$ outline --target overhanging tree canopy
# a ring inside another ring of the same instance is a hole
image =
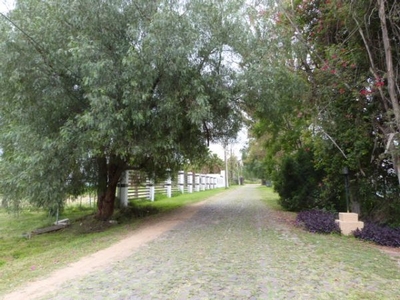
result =
[[[158,172],[205,152],[208,141],[235,135],[240,123],[240,109],[236,101],[235,68],[227,62],[235,50],[231,42],[240,39],[240,22],[235,1],[177,1],[70,0],[61,1],[22,0],[16,2],[16,8],[0,21],[0,49],[2,56],[0,63],[0,143],[3,151],[1,169],[3,177],[2,191],[8,199],[28,199],[40,206],[58,205],[67,195],[78,194],[89,184],[98,188],[98,219],[108,219],[113,212],[116,186],[122,172],[130,168],[137,168],[152,172]]]

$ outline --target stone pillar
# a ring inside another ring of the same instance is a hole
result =
[[[200,174],[196,173],[195,176],[195,191],[198,192],[200,191]]]
[[[188,172],[187,175],[187,179],[188,193],[192,193],[193,191],[193,174],[192,172]]]
[[[211,176],[207,175],[205,177],[205,189],[208,190],[210,189],[210,177]]]
[[[357,229],[361,229],[360,230],[364,227],[364,223],[362,221],[358,221],[358,214],[354,213],[339,213],[339,219],[334,221],[339,225],[342,234],[345,235],[349,235],[354,231]]]
[[[178,174],[178,188],[181,193],[184,193],[184,171],[179,171]]]
[[[128,203],[128,197],[129,177],[129,171],[124,171],[121,175],[120,179],[120,183],[118,185],[118,196],[120,200],[120,203],[121,207],[127,207]]]

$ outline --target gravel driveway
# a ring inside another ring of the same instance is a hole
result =
[[[292,230],[283,223],[276,220],[276,216],[260,200],[260,192],[255,185],[247,185],[233,190],[229,190],[205,202],[193,217],[180,223],[154,240],[138,248],[128,257],[82,277],[77,274],[75,279],[64,283],[61,289],[46,296],[42,299],[274,299],[359,299],[355,291],[378,289],[384,279],[375,277],[365,278],[355,281],[352,273],[342,262],[325,259],[323,251],[303,242],[296,234],[296,230]],[[388,282],[386,278],[384,285],[399,287],[399,279]]]

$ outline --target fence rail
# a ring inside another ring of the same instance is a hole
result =
[[[128,180],[128,190],[127,195],[128,199],[151,199],[150,190],[150,185],[154,187],[154,194],[165,194],[177,192],[186,192],[190,193],[224,186],[225,180],[223,174],[200,174],[189,172],[179,171],[176,180],[172,181],[169,177],[166,181],[151,183],[148,179],[145,174],[137,171],[129,171]],[[168,186],[172,189],[168,193]]]
[[[173,182],[170,178],[165,181],[156,182],[152,185],[155,195],[168,195],[168,187],[170,187],[169,193],[174,193],[178,192],[185,193],[191,193],[224,186],[224,176],[221,174],[200,174],[180,171],[176,179]],[[127,188],[127,200],[144,199],[151,199],[150,190],[150,182],[144,173],[136,171],[129,171],[127,181],[126,180],[127,185],[121,185]],[[84,204],[94,206],[96,202],[96,195],[84,195],[74,199],[68,199],[66,203],[68,205],[80,203],[80,205]]]
[[[128,189],[128,199],[149,199],[150,195],[148,185],[144,184],[138,184],[140,185],[129,186]],[[160,183],[158,184],[154,184],[155,194],[166,194],[166,188],[164,183]],[[172,185],[172,192],[177,192],[178,190],[178,186],[173,184]]]

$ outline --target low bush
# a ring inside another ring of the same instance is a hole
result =
[[[315,233],[322,233],[326,234],[333,233],[340,233],[340,229],[338,225],[335,221],[336,217],[336,213],[320,210],[313,209],[315,210],[309,210],[298,213],[296,220],[297,225],[304,228],[308,231]]]
[[[358,228],[354,233],[354,237],[364,240],[371,241],[375,243],[383,246],[396,247],[400,247],[400,228],[394,228],[387,226],[380,225],[375,223],[368,222],[364,224],[364,228],[360,230]]]
[[[321,180],[324,176],[324,172],[315,168],[314,163],[314,156],[312,150],[299,149],[295,154],[288,155],[283,158],[280,168],[274,175],[274,189],[280,196],[279,204],[286,210],[299,212],[297,211],[308,210],[317,207],[321,207],[320,203],[320,195],[319,197]]]

